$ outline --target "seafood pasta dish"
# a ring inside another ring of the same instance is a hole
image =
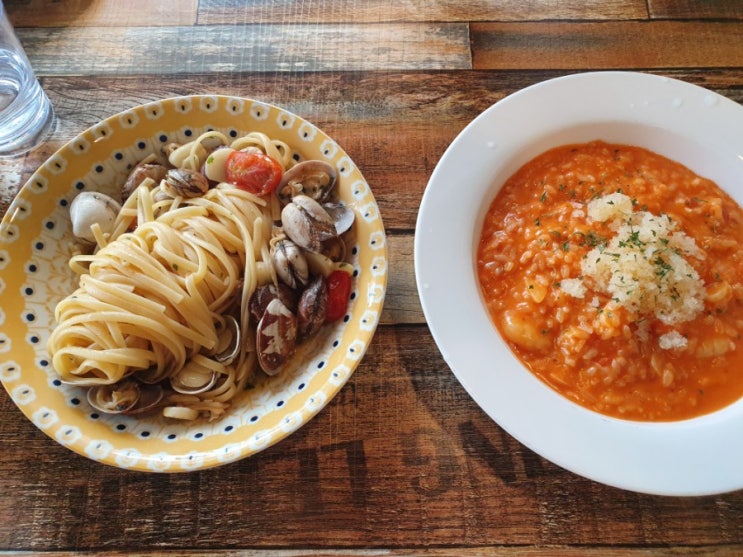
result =
[[[717,184],[695,174],[685,166],[642,148],[597,141],[585,144],[565,145],[546,152],[525,164],[504,184],[487,212],[477,252],[477,267],[482,295],[494,323],[511,350],[532,373],[562,395],[580,405],[608,416],[641,421],[667,421],[693,418],[727,406],[743,396],[743,211]]]
[[[326,324],[344,317],[351,289],[351,268],[345,261],[345,235],[354,222],[353,210],[337,200],[334,190],[337,174],[335,168],[322,161],[301,161],[287,144],[256,132],[233,140],[213,130],[184,145],[171,144],[136,164],[116,198],[90,191],[79,192],[70,205],[70,220],[81,249],[69,262],[79,277],[78,288],[55,306],[56,325],[46,345],[61,381],[86,387],[88,402],[101,412],[134,414],[154,411],[174,420],[215,419],[225,412],[237,394],[247,388],[257,373],[280,374],[300,344],[312,338]]]

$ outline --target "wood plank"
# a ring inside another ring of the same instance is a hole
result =
[[[223,72],[316,72],[321,71],[467,69],[471,67],[468,29],[466,24],[433,24],[404,23],[384,25],[331,24],[327,25],[270,25],[175,27],[164,27],[155,35],[146,28],[107,28],[89,27],[34,29],[18,28],[18,35],[38,76],[55,75],[161,75],[166,67],[168,74]]]
[[[651,22],[539,23],[472,23],[473,65],[474,69],[630,69],[707,67],[712,68],[739,67],[743,58],[743,24],[739,22],[704,22],[655,21]]]
[[[62,2],[51,2],[47,0],[11,0],[5,2],[6,10],[10,21],[16,27],[113,27],[146,26],[190,25],[195,24],[199,0],[127,0],[123,3],[119,0],[66,0]]]
[[[373,23],[409,21],[454,22],[488,21],[585,20],[647,19],[647,8],[644,0],[619,0],[611,2],[600,0],[584,0],[580,2],[545,2],[541,0],[504,0],[497,2],[486,2],[479,0],[441,0],[434,2],[426,0],[408,0],[404,2],[381,0],[339,2],[332,0],[318,0],[311,2],[293,2],[289,0],[263,0],[247,3],[241,0],[201,0],[199,7],[198,24],[239,23],[284,23],[314,21],[326,23],[355,22]]]
[[[678,19],[693,19],[697,20],[704,19],[743,19],[743,4],[737,0],[700,1],[696,0],[648,0],[648,8],[651,19],[659,18]]]
[[[575,552],[601,540],[598,550],[619,547],[675,548],[690,543],[700,547],[743,547],[743,491],[714,497],[674,498],[641,495],[603,486],[560,469],[522,446],[484,415],[461,387],[441,357],[426,327],[382,326],[352,379],[316,418],[282,442],[248,459],[207,471],[177,475],[142,474],[104,466],[75,455],[40,433],[13,405],[5,392],[0,393],[0,440],[2,444],[0,488],[0,542],[4,550],[46,551],[55,549],[139,551],[184,548],[195,550],[252,548],[265,550],[333,547],[338,550],[400,548],[445,550],[451,547],[508,547],[512,554],[525,547],[573,547]],[[29,454],[43,455],[43,465],[29,466]]]
[[[743,545],[633,548],[617,547],[581,547],[501,546],[485,545],[480,547],[456,546],[442,549],[422,547],[410,548],[342,549],[274,549],[188,550],[168,551],[160,550],[134,551],[105,551],[105,557],[207,557],[379,557],[552,557],[738,557],[743,553]],[[88,555],[95,556],[102,555],[97,551],[52,551],[44,553],[44,557],[79,557]],[[3,552],[3,557],[28,557],[25,552]]]
[[[410,234],[404,235],[388,235],[388,254],[389,264],[387,292],[380,323],[387,324],[426,324],[419,298],[415,280],[414,257],[414,237]]]

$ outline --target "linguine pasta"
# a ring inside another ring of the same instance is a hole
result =
[[[214,357],[225,349],[225,315],[232,315],[241,320],[243,335],[250,331],[248,303],[257,285],[277,281],[269,259],[269,242],[279,209],[275,196],[259,197],[230,184],[221,183],[197,198],[163,196],[162,187],[147,178],[125,201],[109,235],[92,226],[97,241],[92,253],[73,256],[69,264],[79,275],[79,287],[56,306],[55,316],[57,324],[47,344],[54,366],[63,381],[81,386],[112,385],[132,378],[144,385],[158,383],[176,374],[217,374],[213,387],[197,394],[168,393],[163,404],[165,414],[175,418],[216,417],[223,413],[235,395],[246,387],[256,365],[255,342],[242,342],[238,357],[226,365]],[[256,132],[231,142],[219,132],[209,132],[171,153],[170,161],[174,166],[198,171],[208,155],[204,145],[211,142],[237,149],[256,147],[280,162],[285,170],[294,163],[288,145]]]

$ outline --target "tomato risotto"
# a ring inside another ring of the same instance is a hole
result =
[[[557,147],[531,160],[506,182],[487,212],[479,244],[477,265],[481,289],[493,321],[512,350],[535,375],[570,400],[606,415],[642,421],[669,421],[695,417],[722,408],[743,396],[743,355],[740,338],[743,327],[743,211],[723,190],[680,164],[641,148],[597,142]]]

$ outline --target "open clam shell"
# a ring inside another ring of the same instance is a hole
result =
[[[225,321],[224,328],[221,333],[223,335],[229,335],[229,339],[226,343],[226,347],[213,356],[214,360],[225,365],[231,365],[239,354],[242,342],[242,334],[237,319],[230,315],[224,317]]]
[[[87,393],[87,399],[90,405],[100,411],[109,414],[135,414],[145,412],[154,408],[163,399],[163,388],[159,385],[143,385],[133,380],[126,380],[110,385],[100,385],[90,388]]]
[[[283,204],[290,203],[295,195],[303,194],[317,201],[321,202],[327,199],[337,180],[337,172],[335,168],[326,162],[318,160],[307,160],[299,163],[285,172],[278,187],[278,195]]]
[[[199,358],[195,357],[177,373],[170,378],[170,384],[173,390],[182,394],[189,394],[194,395],[206,392],[213,388],[217,382],[218,378],[218,373],[202,364]]]

